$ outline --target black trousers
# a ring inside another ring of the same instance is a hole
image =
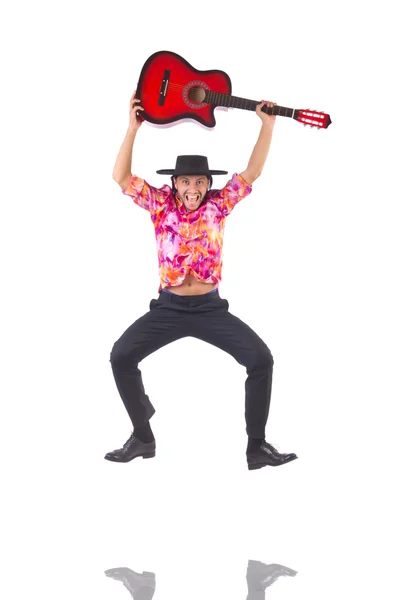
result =
[[[258,335],[245,323],[229,312],[229,304],[227,300],[220,297],[218,290],[201,295],[193,296],[182,296],[172,293],[161,291],[158,298],[150,300],[150,310],[131,325],[113,346],[110,358],[112,369],[118,390],[134,427],[142,426],[156,413],[145,391],[138,365],[145,357],[168,344],[179,339],[190,336],[207,342],[223,350],[235,358],[238,363],[246,368],[247,376],[245,383],[245,413],[246,431],[249,437],[258,438],[265,438],[265,428],[268,417],[271,395],[273,364],[273,358],[269,349]]]

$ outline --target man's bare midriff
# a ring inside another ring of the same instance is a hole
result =
[[[179,295],[198,295],[205,294],[218,287],[218,284],[212,284],[204,283],[197,281],[193,275],[187,275],[183,283],[178,286],[167,286],[165,289]]]

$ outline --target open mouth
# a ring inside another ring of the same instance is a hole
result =
[[[192,195],[186,194],[185,197],[185,201],[186,201],[188,205],[195,205],[200,199],[200,195]]]

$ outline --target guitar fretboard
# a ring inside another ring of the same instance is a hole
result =
[[[205,95],[204,102],[221,106],[241,109],[255,111],[259,102],[252,100],[206,90]],[[280,106],[268,107],[265,104],[261,110],[267,114],[280,116],[293,117],[294,109]]]

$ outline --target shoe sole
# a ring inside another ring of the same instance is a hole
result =
[[[274,465],[266,463],[248,464],[248,469],[250,470],[254,470],[262,468],[268,466],[276,467],[277,466],[281,466],[290,462],[291,462],[299,457],[294,457],[284,462],[277,464]]]
[[[262,468],[268,466],[267,464],[252,464],[247,466],[249,470],[254,470]]]
[[[147,453],[140,455],[135,456],[128,460],[119,460],[109,457],[104,457],[105,459],[110,461],[113,462],[126,463],[130,462],[136,458],[142,457],[144,459],[151,458],[155,457],[156,453],[155,451],[153,452]]]
[[[149,452],[151,453],[147,453],[141,456],[145,459],[147,458],[151,458],[155,457],[156,452]]]

